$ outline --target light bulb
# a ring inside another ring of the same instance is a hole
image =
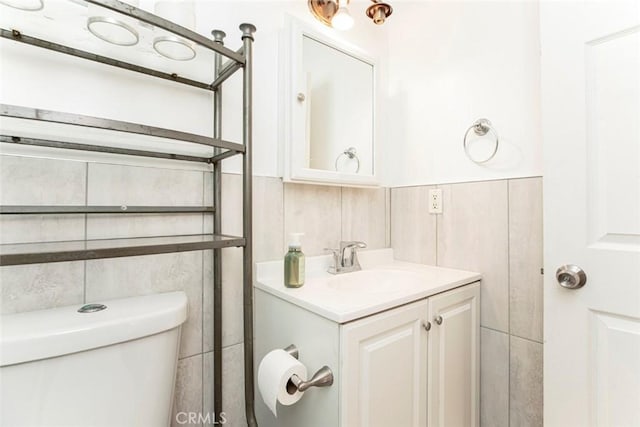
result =
[[[331,22],[332,27],[338,30],[342,31],[350,29],[353,25],[354,21],[347,8],[342,5],[332,19]]]

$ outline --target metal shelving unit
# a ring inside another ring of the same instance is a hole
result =
[[[26,134],[2,131],[0,143],[25,145],[205,163],[212,164],[213,182],[213,206],[0,206],[0,215],[118,214],[201,213],[214,215],[214,234],[140,238],[91,240],[0,245],[0,266],[85,260],[213,249],[214,279],[214,412],[219,415],[223,410],[222,391],[222,275],[221,249],[228,247],[243,247],[243,286],[245,385],[246,416],[249,426],[257,426],[254,411],[252,256],[252,45],[255,28],[252,24],[240,24],[243,44],[237,52],[229,49],[222,44],[225,34],[215,29],[210,39],[155,15],[116,0],[84,0],[87,6],[100,6],[102,11],[138,21],[141,31],[162,31],[191,43],[200,55],[210,56],[206,72],[214,71],[209,80],[201,77],[201,70],[190,70],[183,65],[165,61],[168,66],[154,67],[136,63],[129,58],[103,55],[100,44],[93,50],[84,35],[66,36],[55,28],[55,20],[51,16],[40,25],[27,19],[1,23],[0,37],[21,43],[139,73],[212,92],[213,112],[211,137],[139,124],[69,113],[8,105],[0,105],[0,116],[20,120],[28,120],[30,124],[49,123],[68,126],[72,129],[92,128],[106,134],[131,135],[147,140],[143,146],[158,147],[152,142],[161,140],[164,146],[175,144],[177,150],[143,149],[125,144],[114,145],[61,137],[43,139]],[[221,161],[236,155],[243,156],[243,236],[229,236],[222,234],[220,213],[221,197]],[[221,139],[222,119],[222,84],[237,71],[243,69],[243,140],[241,144]],[[184,154],[184,144],[201,147],[202,155]],[[76,7],[82,1],[78,0],[60,7]],[[69,29],[69,22],[61,22],[60,28]],[[182,72],[167,71],[172,66],[178,67]],[[68,19],[69,13],[60,13],[61,19]]]

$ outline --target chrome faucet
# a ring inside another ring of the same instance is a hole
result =
[[[359,241],[341,241],[339,249],[326,248],[324,249],[333,253],[333,265],[329,267],[328,272],[332,274],[338,274],[362,270],[357,257],[357,249],[367,247],[366,243]]]

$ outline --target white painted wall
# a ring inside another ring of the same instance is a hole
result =
[[[305,0],[273,1],[265,0],[259,1],[210,0],[198,3],[198,22],[199,32],[205,34],[212,25],[216,25],[230,35],[237,34],[237,24],[241,22],[251,22],[257,26],[255,50],[254,93],[254,154],[255,158],[254,173],[260,175],[281,176],[278,166],[279,156],[278,102],[282,91],[279,87],[278,80],[281,64],[279,44],[279,38],[285,23],[285,16],[289,14],[309,24],[318,32],[357,46],[374,57],[384,58],[387,53],[387,39],[385,29],[371,24],[364,11],[369,3],[363,0],[355,0],[351,2],[350,11],[355,20],[354,27],[349,31],[341,32],[331,29],[318,22],[310,13]],[[224,99],[225,112],[236,110],[235,105],[239,106],[240,97],[228,94],[239,93],[241,76],[237,75],[225,86]],[[223,136],[228,139],[239,139],[241,135],[240,116],[233,117],[225,116],[227,133],[223,128]],[[225,163],[225,171],[232,172],[240,169],[239,159],[231,159]],[[230,40],[228,46],[235,48],[241,45]],[[216,20],[216,16],[224,17],[222,24]]]
[[[351,31],[340,33],[323,26],[311,16],[304,0],[278,1],[203,0],[196,2],[197,32],[208,36],[213,27],[227,32],[227,46],[236,50],[241,44],[238,23],[249,22],[256,24],[254,87],[254,171],[256,175],[279,176],[278,84],[279,62],[279,35],[287,13],[315,26],[317,30],[359,46],[379,59],[380,90],[378,96],[380,111],[378,167],[383,185],[396,186],[506,178],[541,175],[538,6],[536,1],[466,1],[460,2],[395,0],[393,16],[382,26],[374,26],[364,14],[368,1],[353,0],[350,7],[356,23]],[[0,44],[0,102],[103,116],[210,135],[212,110],[210,93],[67,57],[2,40]],[[478,117],[489,117],[499,133],[501,145],[496,158],[482,167],[467,160],[462,149],[462,136],[470,124]],[[241,136],[241,72],[224,85],[224,139],[239,140]],[[225,172],[239,172],[240,158],[225,161]],[[153,2],[145,0],[140,4],[151,11]]]
[[[538,5],[537,1],[472,1],[456,2],[434,1],[393,1],[394,13],[385,25],[390,33],[389,48],[389,98],[386,103],[387,111],[386,160],[383,169],[385,183],[394,186],[468,181],[541,175],[541,148],[539,82],[540,77]],[[495,159],[483,166],[476,165],[466,158],[462,146],[463,132],[479,117],[490,118],[500,135],[500,147]]]
[[[212,117],[211,95],[205,91],[149,77],[23,45],[3,39],[0,43],[0,102],[98,116],[211,135]],[[254,52],[254,171],[255,175],[278,176],[278,109],[279,37],[287,13],[314,25],[318,31],[336,36],[336,32],[319,23],[310,15],[305,1],[236,1],[196,0],[196,31],[209,37],[211,29],[221,29],[227,33],[226,45],[235,50],[241,46],[239,23],[251,22],[258,28]],[[386,45],[383,30],[370,24],[364,13],[367,2],[358,0],[351,3],[356,24],[353,29],[337,36],[357,45],[374,55],[386,55]],[[241,141],[241,92],[242,72],[237,72],[223,87],[223,138],[234,141]],[[240,158],[226,160],[224,164],[224,172],[240,172]],[[153,11],[153,1],[141,1],[141,7]]]

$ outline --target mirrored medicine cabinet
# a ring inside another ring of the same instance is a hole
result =
[[[283,40],[284,60],[281,71],[283,94],[281,108],[283,177],[285,182],[318,183],[351,186],[377,186],[375,163],[375,104],[376,68],[375,61],[360,49],[316,31],[310,25],[288,16]]]

